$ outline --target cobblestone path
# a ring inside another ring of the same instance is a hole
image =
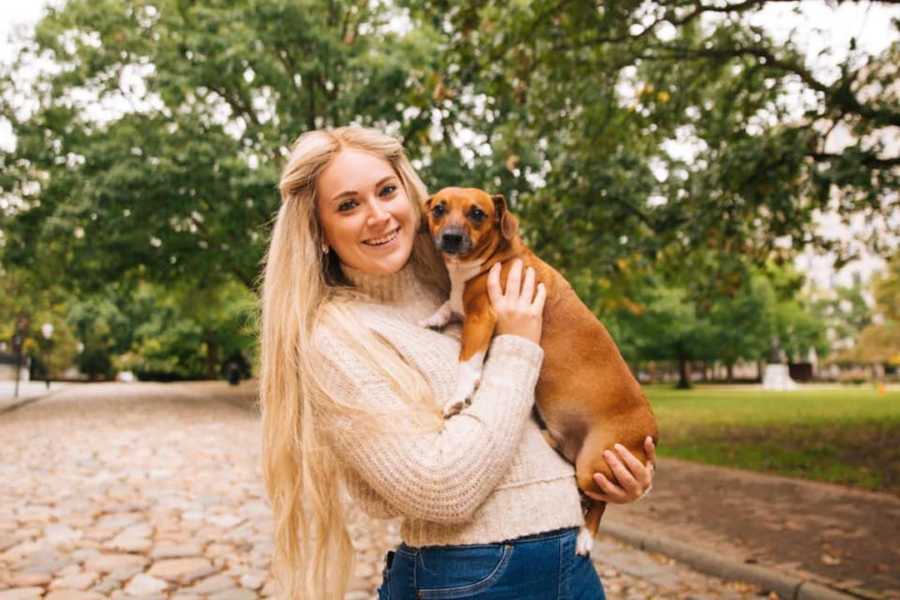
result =
[[[109,598],[244,600],[273,597],[276,590],[269,571],[272,542],[271,516],[262,486],[259,464],[259,422],[251,382],[234,389],[220,382],[181,384],[100,384],[71,386],[49,397],[0,415],[0,600],[85,600]],[[592,552],[610,599],[741,599],[758,597],[759,591],[745,584],[724,582],[698,574],[661,556],[641,552],[602,537]],[[356,574],[348,600],[374,599],[385,551],[399,542],[397,522],[371,522],[352,510],[352,530],[358,550]]]

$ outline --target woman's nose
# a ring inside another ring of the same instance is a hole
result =
[[[375,225],[389,218],[390,214],[377,200],[373,199],[369,204],[369,210],[368,221],[369,225]]]

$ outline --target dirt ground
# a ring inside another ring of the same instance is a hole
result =
[[[672,459],[660,459],[652,494],[642,502],[608,508],[604,519],[710,549],[724,556],[781,570],[868,598],[900,598],[900,499],[893,495],[856,490],[848,487],[703,465]]]

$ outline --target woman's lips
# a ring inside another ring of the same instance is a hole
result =
[[[390,233],[383,237],[371,240],[364,241],[361,243],[371,246],[381,246],[386,244],[392,241],[399,235],[400,227],[398,227]]]

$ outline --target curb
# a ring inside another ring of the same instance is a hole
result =
[[[809,580],[786,574],[775,569],[724,558],[720,555],[664,536],[640,533],[629,527],[608,522],[601,524],[600,531],[641,550],[663,554],[706,574],[729,580],[739,580],[756,585],[768,591],[775,591],[782,600],[858,600],[861,596],[851,595]]]
[[[60,388],[53,390],[41,395],[25,398],[16,402],[13,402],[5,406],[0,407],[0,415],[10,412],[34,402],[48,398],[57,394],[66,388],[61,386]]]

